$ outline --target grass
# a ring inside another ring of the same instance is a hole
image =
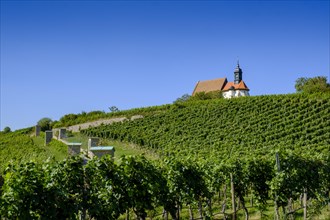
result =
[[[74,133],[72,137],[65,138],[65,141],[73,143],[79,143],[83,144],[80,146],[85,150],[87,150],[88,146],[88,137],[85,136],[80,133]]]
[[[251,206],[248,196],[245,200],[246,204],[249,214],[249,220],[274,220],[274,204],[272,200],[268,200],[266,209],[262,214],[256,206]],[[314,215],[311,212],[313,211],[309,208],[307,209],[308,219],[313,220],[330,220],[330,206],[326,204],[319,213]],[[221,209],[222,201],[220,202],[215,198],[213,201],[213,210],[212,208],[213,216],[213,220],[224,219],[224,215],[221,213]],[[162,216],[163,211],[163,207],[156,207],[155,210],[147,210],[147,219],[160,220],[164,219]],[[228,220],[232,219],[232,213],[231,206],[230,195],[228,195],[226,205],[226,219]],[[183,206],[180,212],[180,219],[190,219],[189,210],[188,206],[184,205]],[[303,210],[301,209],[293,215],[287,217],[287,219],[303,220]],[[199,214],[197,204],[192,204],[193,216],[195,220],[199,219]],[[245,218],[244,210],[242,208],[238,208],[236,219],[240,220]],[[132,209],[129,213],[130,219],[134,219],[135,215]],[[123,214],[117,219],[122,220],[126,219],[126,214]],[[280,219],[284,219],[282,209],[280,209]],[[172,219],[169,214],[169,219]],[[204,207],[204,211],[206,211]],[[298,204],[295,205],[298,206]]]
[[[123,155],[144,155],[147,159],[154,160],[158,159],[158,155],[156,153],[152,152],[149,150],[143,149],[133,144],[129,143],[122,142],[114,140],[102,139],[100,139],[99,144],[99,146],[113,146],[115,149],[115,154],[114,161],[118,163]],[[82,143],[82,148],[87,151],[88,145],[88,139],[90,138],[80,133],[73,133],[73,137],[65,138],[66,141],[71,142],[77,142]]]
[[[115,162],[119,162],[121,157],[125,155],[144,155],[147,159],[154,160],[158,159],[158,158],[157,154],[152,152],[145,149],[143,149],[133,144],[123,142],[108,140],[101,140],[101,145],[104,146],[113,146],[115,149],[115,158],[114,156]]]

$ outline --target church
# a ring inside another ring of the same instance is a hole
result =
[[[242,78],[242,70],[237,62],[237,66],[234,71],[234,82],[229,82],[228,83],[227,78],[220,78],[211,80],[199,81],[198,81],[192,94],[192,96],[193,96],[200,92],[206,92],[204,93],[221,91],[224,98],[230,98],[244,96],[249,96],[249,89],[245,83]]]

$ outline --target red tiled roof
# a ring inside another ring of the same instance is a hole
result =
[[[218,79],[202,81],[198,81],[192,94],[193,95],[200,92],[204,92],[206,93],[216,91],[221,91],[224,86],[226,85],[227,81],[227,79],[225,78],[218,78]]]
[[[222,90],[223,91],[227,91],[232,87],[234,87],[235,90],[248,90],[249,92],[249,88],[246,85],[242,79],[241,82],[238,84],[234,84],[234,82],[228,82],[224,87]]]

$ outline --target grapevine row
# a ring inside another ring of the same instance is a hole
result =
[[[230,159],[226,161],[219,160],[206,162],[201,160],[177,160],[170,158],[160,161],[149,162],[143,157],[123,157],[120,164],[115,164],[109,156],[91,160],[86,163],[79,157],[69,158],[61,162],[52,163],[48,162],[41,164],[31,162],[6,168],[3,186],[0,185],[0,219],[117,219],[122,215],[129,215],[131,209],[139,220],[154,216],[150,211],[163,208],[163,218],[182,219],[182,209],[186,208],[190,210],[190,219],[197,217],[212,219],[217,219],[221,216],[234,216],[239,212],[244,213],[248,220],[250,206],[256,206],[262,214],[270,200],[278,207],[282,207],[284,213],[276,213],[281,217],[285,218],[289,215],[294,215],[293,203],[300,204],[301,195],[306,194],[307,198],[306,202],[309,216],[313,215],[312,208],[321,207],[329,202],[330,182],[330,156],[312,157],[303,157],[291,152],[280,153],[280,171],[275,164],[275,158],[264,158],[237,160]],[[254,200],[253,204],[247,205],[249,196]],[[241,211],[235,209],[238,205],[242,206]],[[233,200],[229,200],[232,191]]]
[[[296,95],[248,97],[230,100],[215,100],[173,105],[169,110],[146,116],[141,119],[87,129],[82,131],[86,135],[131,142],[141,146],[173,154],[177,150],[206,154],[212,149],[217,150],[216,157],[227,157],[230,148],[233,154],[248,154],[252,152],[266,154],[276,149],[292,149],[299,153],[305,152],[309,149],[313,149],[313,152],[329,152],[330,148],[330,97],[315,97],[294,94]]]

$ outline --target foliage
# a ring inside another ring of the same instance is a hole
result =
[[[173,159],[171,160],[165,160],[166,166],[166,171],[164,174],[167,180],[168,184],[169,192],[167,202],[165,208],[171,215],[173,219],[178,219],[180,218],[178,213],[180,208],[184,205],[191,205],[195,202],[199,202],[209,197],[210,193],[205,180],[203,171],[198,167],[196,163],[189,162],[187,161],[183,162]]]
[[[18,129],[20,130],[15,130],[15,132],[13,133],[17,134],[24,135],[22,134],[29,135],[31,134],[32,131],[33,133],[34,127],[27,127],[29,128]]]
[[[178,210],[183,206],[195,207],[202,203],[204,208],[203,216],[212,216],[212,209],[208,209],[214,196],[218,194],[221,188],[228,189],[229,179],[229,174],[234,175],[235,197],[239,199],[247,217],[248,209],[245,203],[249,193],[260,211],[264,211],[270,198],[275,201],[292,215],[297,210],[290,210],[288,201],[299,201],[302,191],[307,190],[310,201],[308,206],[310,210],[319,210],[328,198],[329,184],[327,171],[329,162],[323,157],[329,154],[330,102],[330,94],[302,94],[250,97],[244,97],[228,100],[223,99],[186,102],[173,105],[170,109],[147,116],[140,120],[117,123],[88,129],[81,131],[86,135],[112,139],[119,141],[132,142],[142,147],[153,150],[168,160],[167,168],[163,173],[168,181],[169,192],[165,209],[170,213],[173,219],[178,219]],[[206,186],[199,188],[205,190],[204,194],[197,199],[189,186],[184,186],[185,180],[199,180],[196,176],[192,179],[183,176],[180,170],[189,170],[192,163],[204,168],[201,176]],[[287,171],[278,173],[273,168],[275,163],[274,151],[283,151],[283,169],[287,166]],[[190,161],[187,165],[172,158]],[[297,162],[286,162],[292,156]],[[311,186],[307,187],[305,183],[311,181]],[[304,166],[314,172],[308,173]],[[222,212],[226,212],[225,205]]]
[[[249,208],[246,204],[247,198],[253,198],[259,210],[264,211],[268,200],[276,201],[284,210],[283,216],[297,212],[289,209],[293,201],[297,210],[302,208],[300,201],[301,194],[307,191],[308,199],[307,207],[309,218],[329,202],[330,182],[330,158],[329,153],[330,135],[330,94],[301,94],[251,97],[245,97],[228,100],[221,99],[184,102],[176,105],[134,110],[124,113],[129,115],[143,112],[144,118],[87,129],[82,132],[86,135],[134,143],[144,148],[155,150],[160,155],[160,159],[153,162],[148,161],[143,157],[123,157],[120,164],[114,164],[109,156],[84,162],[81,158],[73,158],[58,162],[51,161],[41,164],[36,162],[20,163],[14,166],[7,166],[0,198],[0,215],[5,218],[76,219],[86,217],[97,219],[116,219],[126,211],[133,210],[138,219],[146,219],[148,211],[163,208],[174,219],[179,219],[181,210],[188,206],[192,211],[197,207],[202,219],[213,218],[212,210],[220,210],[225,216],[231,213],[228,198],[230,194],[230,177],[233,176],[236,202],[242,207],[246,215],[249,216]],[[30,130],[0,134],[0,159],[4,148],[6,155],[11,153],[7,146],[16,143],[24,150],[36,147],[36,140],[26,135]],[[275,166],[274,152],[280,152],[280,172]],[[14,163],[28,160],[19,153],[18,148],[12,147],[18,159]],[[82,120],[86,120],[88,113],[73,117],[72,123]],[[46,155],[47,149],[34,155],[35,158],[45,158],[42,152]],[[113,116],[123,114],[120,112],[111,114]]]
[[[297,92],[313,93],[322,92],[330,92],[330,84],[328,83],[327,82],[327,78],[323,76],[318,76],[316,77],[310,78],[302,77],[297,79],[296,82],[295,87]]]
[[[66,130],[66,136],[67,138],[74,137],[74,135],[72,131],[70,130]]]
[[[280,169],[274,166],[275,176],[267,183],[269,184],[274,201],[282,208],[283,214],[286,218],[287,213],[293,213],[297,210],[290,210],[292,209],[288,203],[292,200],[299,200],[303,193],[307,193],[309,200],[312,200],[322,202],[329,199],[328,191],[324,192],[324,187],[328,181],[322,177],[323,171],[328,168],[329,164],[328,161],[323,160],[330,155],[323,156],[322,154],[317,157],[312,157],[308,156],[302,157],[292,152],[288,151],[287,153],[280,153]]]
[[[30,162],[25,164],[18,167],[11,166],[7,168],[3,189],[3,193],[1,201],[1,205],[0,213],[5,217],[13,219],[37,219],[39,214],[47,205],[45,201],[41,201],[41,199],[46,192],[44,191],[43,182],[44,175],[39,166],[32,162]],[[3,210],[6,210],[7,213],[1,213]]]
[[[52,120],[49,118],[46,117],[41,119],[37,122],[37,125],[39,125],[41,130],[42,131],[46,131],[51,129]]]
[[[52,190],[51,200],[53,200],[54,206],[52,211],[55,219],[60,219],[73,218],[78,215],[80,211],[86,210],[85,195],[85,179],[83,163],[83,159],[79,157],[72,157],[60,162],[55,164],[53,167],[49,166],[46,166],[46,173],[48,170],[47,186]]]
[[[42,166],[34,162],[29,162],[16,167],[12,165],[6,168],[5,179],[1,201],[1,207],[0,212],[4,217],[12,219],[41,219],[61,219],[72,218],[77,215],[81,209],[84,183],[82,168],[82,160],[78,158],[73,158],[51,166],[48,162]]]
[[[119,117],[125,117],[130,118],[131,116],[138,115],[142,115],[144,116],[154,114],[158,112],[164,111],[172,106],[170,105],[164,105],[160,106],[155,106],[143,108],[138,108],[122,111],[117,111],[106,113],[103,111],[93,111],[88,113],[84,112],[77,114],[68,114],[61,117],[59,121],[53,123],[53,127],[56,128],[61,127],[65,127],[78,124],[96,120],[108,118]]]
[[[117,219],[121,213],[122,215],[128,207],[129,202],[127,193],[124,186],[123,170],[113,163],[112,159],[109,157],[102,157],[100,160],[96,158],[88,162],[85,168],[86,179],[87,189],[89,192],[86,198],[88,207],[88,213],[91,218],[102,219]]]
[[[123,156],[120,166],[124,173],[124,184],[121,186],[125,188],[127,195],[126,201],[128,202],[128,208],[132,208],[139,219],[145,219],[147,216],[146,210],[151,210],[155,209],[161,199],[157,199],[158,196],[164,196],[163,190],[166,185],[166,181],[162,177],[160,172],[144,157],[135,157],[129,156],[127,157]]]
[[[61,142],[56,140],[52,140],[49,146],[44,146],[44,137],[31,137],[30,134],[33,128],[28,128],[26,129],[16,130],[16,131],[5,134],[2,132],[0,132],[0,175],[4,170],[5,166],[10,162],[17,164],[23,163],[32,160],[32,159],[38,162],[44,161],[48,158],[55,158],[56,160],[60,160],[64,159],[67,155],[67,146]]]
[[[112,107],[109,107],[110,112],[118,112],[119,111],[118,107],[114,106],[110,106]]]
[[[330,123],[328,119],[330,115],[330,96],[326,94],[316,96],[303,94],[294,94],[292,95],[280,95],[252,97],[244,97],[227,100],[223,99],[189,102],[183,103],[178,106],[156,114],[146,116],[142,119],[91,128],[81,131],[85,135],[130,142],[149,149],[156,150],[162,156],[187,154],[194,158],[206,158],[210,157],[219,158],[238,157],[242,155],[269,155],[273,150],[290,149],[298,153],[314,153],[329,152],[330,136]]]
[[[267,203],[267,201],[270,197],[269,192],[271,187],[267,184],[271,181],[274,176],[273,165],[272,161],[269,161],[269,159],[261,158],[248,158],[244,167],[243,173],[244,173],[247,183],[249,184],[248,187],[252,190],[256,204],[259,209],[259,210],[264,211],[266,207]]]
[[[188,101],[191,97],[189,94],[185,94],[175,100],[173,103],[175,104],[176,103],[180,103]]]
[[[11,132],[10,126],[9,128],[8,126],[4,128],[2,133],[6,134],[7,133]]]
[[[220,91],[215,91],[211,92],[199,92],[197,93],[188,100],[192,101],[201,100],[218,99],[223,98],[222,92]]]
[[[154,210],[158,207],[163,207],[175,219],[180,219],[180,211],[184,206],[192,207],[198,205],[201,217],[208,218],[213,218],[212,210],[220,204],[211,202],[220,192],[221,186],[229,185],[230,175],[232,175],[235,189],[235,197],[239,199],[242,206],[248,212],[245,200],[250,191],[261,203],[268,199],[276,200],[284,207],[292,199],[299,203],[299,195],[307,188],[310,203],[308,205],[311,211],[319,206],[313,204],[324,204],[328,197],[324,190],[329,180],[329,155],[320,155],[315,157],[296,155],[289,151],[280,153],[281,172],[270,170],[274,163],[274,158],[262,158],[261,162],[253,158],[239,159],[231,159],[222,164],[215,160],[203,162],[202,160],[194,161],[190,159],[180,160],[169,158],[155,164],[148,161],[142,156],[132,157],[123,157],[120,164],[113,163],[111,157],[105,156],[100,159],[96,158],[86,162],[79,156],[70,158],[60,162],[47,161],[41,164],[33,162],[7,166],[4,176],[4,182],[0,196],[0,215],[6,219],[116,219],[127,210],[133,209],[138,219],[146,219],[148,210]],[[223,191],[225,195],[230,193],[229,187],[225,187]],[[203,207],[210,211],[203,212]]]

